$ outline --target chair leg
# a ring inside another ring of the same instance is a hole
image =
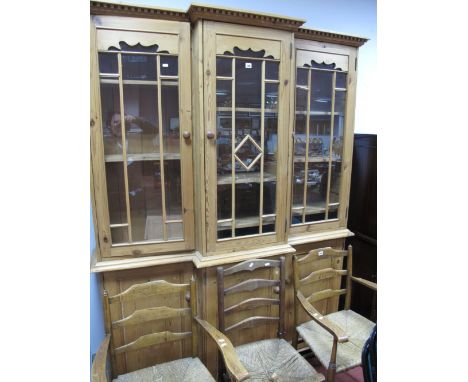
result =
[[[329,382],[334,382],[336,373],[336,364],[335,364],[331,362],[330,363],[327,370],[327,376],[326,381]]]

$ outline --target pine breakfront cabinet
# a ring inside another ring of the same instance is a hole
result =
[[[343,248],[345,239],[353,234],[346,228],[350,185],[358,47],[365,43],[365,38],[301,28],[305,20],[203,5],[192,4],[187,11],[143,7],[91,1],[91,119],[91,188],[96,247],[90,271],[100,273],[104,295],[115,295],[135,284],[155,279],[176,283],[197,282],[198,315],[217,327],[217,267],[233,265],[248,259],[286,257],[286,339],[292,339],[294,332],[294,312],[292,256],[320,247]],[[188,341],[162,344],[159,351],[143,350],[112,356],[112,371],[117,375],[191,355],[191,347]],[[106,327],[112,334],[111,351],[155,329],[155,323],[144,323],[134,328]],[[115,322],[150,303],[140,299],[121,301],[105,309],[105,316]],[[231,335],[234,345],[276,336],[275,325],[266,324]],[[200,334],[199,357],[216,376],[218,367],[216,345]],[[339,287],[340,278],[324,274],[323,278],[309,285],[310,292]],[[162,322],[160,329],[183,331],[191,326],[187,316]],[[162,305],[186,307],[185,296],[177,296],[147,299]],[[337,310],[339,297],[331,297],[316,304],[324,314]],[[312,264],[303,274],[330,267],[330,260],[324,259]],[[255,315],[268,317],[277,307],[255,306]],[[258,297],[268,297],[275,293],[273,288],[264,288]],[[229,296],[232,305],[246,298],[240,294]],[[238,320],[244,316],[240,309],[230,313]],[[260,268],[259,275],[275,277]],[[305,313],[297,321],[307,321]],[[231,283],[243,281],[241,276]]]

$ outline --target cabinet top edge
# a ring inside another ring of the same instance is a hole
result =
[[[321,30],[305,28],[299,28],[294,34],[296,39],[301,39],[317,41],[337,44],[350,46],[358,48],[365,44],[370,39],[365,37],[351,35],[330,31]]]
[[[355,236],[353,232],[346,228],[341,228],[334,230],[326,230],[326,231],[307,234],[299,234],[292,236],[288,237],[288,244],[292,246],[317,242],[328,240],[340,239],[343,238]]]
[[[155,7],[147,5],[143,6],[119,2],[120,3],[102,0],[100,1],[90,1],[90,15],[106,15],[119,16],[136,17],[156,19],[171,20],[186,22],[190,22],[187,12],[181,9],[176,9],[159,7]]]
[[[275,14],[245,10],[235,8],[215,6],[199,3],[191,3],[187,10],[141,5],[130,4],[123,2],[115,2],[104,0],[98,1],[90,1],[90,11],[91,15],[108,15],[170,20],[195,23],[196,21],[203,20],[215,21],[285,30],[294,32],[296,38],[322,42],[335,43],[355,47],[359,47],[366,43],[369,39],[365,37],[352,35],[336,32],[301,27],[307,20]]]

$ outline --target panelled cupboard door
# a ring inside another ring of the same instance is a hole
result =
[[[164,252],[194,249],[193,186],[191,133],[190,27],[189,23],[104,16],[94,16],[92,20],[91,32],[92,82],[92,133],[91,142],[93,182],[98,235],[101,257],[154,254]]]
[[[290,189],[291,193],[290,233],[295,234],[342,227],[346,227],[352,156],[356,75],[356,48],[335,45],[303,40],[296,40],[295,74],[294,131],[291,157],[292,165]]]
[[[289,103],[292,45],[292,33],[261,28],[205,21],[203,25],[205,141],[205,153],[207,233],[207,251],[211,253],[239,250],[285,241],[286,213],[287,167],[280,164],[287,163],[287,141],[289,118]]]

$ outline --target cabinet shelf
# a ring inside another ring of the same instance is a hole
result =
[[[145,153],[141,154],[127,154],[127,162],[134,161],[155,161],[160,160],[161,156],[159,153]],[[123,162],[123,156],[120,154],[114,154],[110,155],[105,155],[105,162]],[[164,153],[164,160],[180,160],[180,153]]]
[[[308,161],[310,163],[319,163],[328,162],[329,160],[329,156],[309,156]],[[305,156],[295,156],[294,158],[294,162],[297,163],[304,163],[306,160]],[[332,158],[332,162],[341,162],[341,158]]]
[[[324,213],[326,209],[325,207],[325,203],[326,202],[322,201],[321,202],[317,202],[316,205],[310,206],[306,206],[305,209],[306,215],[312,214],[323,213]],[[293,214],[298,212],[302,214],[304,207],[301,205],[295,204],[297,205],[293,205]],[[332,209],[337,208],[339,207],[339,203],[330,203],[329,206],[329,210]]]
[[[236,173],[236,179],[235,177],[236,184],[253,183],[260,183],[260,172],[254,172],[250,173],[246,173]],[[231,180],[232,178],[231,174],[224,175],[218,176],[217,185],[226,185],[231,184]],[[276,175],[270,173],[264,172],[264,176],[263,181],[265,182],[276,181]]]
[[[236,229],[240,228],[244,228],[255,227],[259,225],[259,217],[258,216],[254,217],[236,218]],[[228,221],[226,222],[222,222],[218,223],[218,230],[229,229],[231,229],[231,223],[232,222]],[[269,216],[263,218],[263,226],[267,224],[274,224],[275,222],[275,216]]]
[[[235,106],[234,111],[239,112],[262,113],[261,112],[262,108],[256,108],[240,107],[236,107]],[[219,112],[230,112],[234,109],[231,107],[218,107],[215,109]],[[264,109],[265,113],[278,113],[277,109],[270,109],[266,108]]]

